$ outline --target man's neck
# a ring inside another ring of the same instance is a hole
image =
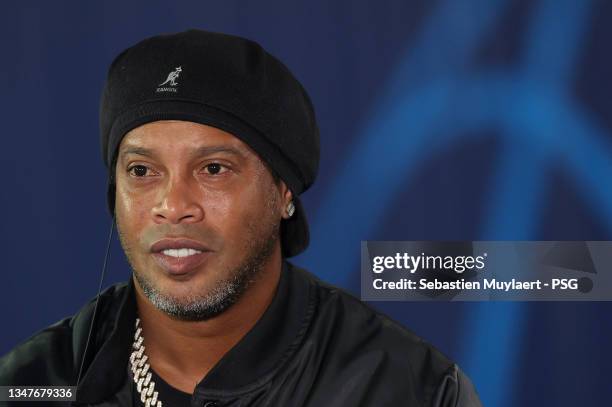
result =
[[[273,255],[260,272],[257,279],[249,287],[237,302],[219,315],[204,321],[180,321],[172,318],[156,308],[144,295],[138,283],[134,281],[136,289],[136,301],[141,322],[148,361],[155,372],[173,387],[191,394],[196,386],[225,354],[242,339],[261,317],[273,299],[280,277],[282,258],[278,255]]]

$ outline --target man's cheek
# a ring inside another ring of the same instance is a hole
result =
[[[122,186],[118,186],[116,192],[116,200],[115,204],[117,212],[121,211],[123,213],[128,213],[132,214],[139,211],[147,211],[147,205],[151,203],[151,199],[147,199],[143,194],[135,194],[127,188]]]
[[[218,219],[225,216],[225,214],[234,213],[236,204],[241,200],[237,197],[233,197],[231,194],[221,191],[203,191],[198,199],[209,218]]]

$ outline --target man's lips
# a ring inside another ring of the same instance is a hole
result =
[[[185,238],[165,238],[155,242],[150,248],[151,252],[155,253],[160,252],[164,250],[171,249],[179,249],[184,248],[197,250],[202,252],[207,251],[212,251],[205,245],[197,241]]]
[[[194,240],[183,238],[173,239],[165,238],[154,243],[151,247],[152,256],[160,267],[170,274],[175,275],[180,275],[188,273],[201,265],[210,256],[212,252],[206,245]]]
[[[183,275],[192,271],[204,263],[212,253],[208,251],[206,252],[202,252],[184,257],[174,257],[166,255],[162,252],[152,254],[153,257],[157,264],[169,274],[174,275]]]

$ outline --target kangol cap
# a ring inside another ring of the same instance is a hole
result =
[[[295,256],[305,249],[309,242],[309,231],[304,209],[297,196],[310,187],[316,178],[319,162],[319,133],[313,106],[304,88],[284,65],[255,42],[240,37],[194,29],[178,33],[161,35],[145,39],[121,52],[111,63],[101,97],[100,112],[101,145],[103,160],[109,171],[108,184],[108,209],[114,214],[115,195],[114,172],[119,145],[127,132],[146,123],[159,120],[185,120],[213,126],[233,134],[252,148],[285,183],[293,193],[296,210],[292,217],[281,221],[282,252],[284,257]]]

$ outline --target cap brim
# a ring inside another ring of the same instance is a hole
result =
[[[265,134],[233,114],[212,106],[193,101],[166,99],[143,103],[128,110],[116,119],[110,130],[108,142],[108,148],[105,152],[105,160],[111,174],[114,172],[114,161],[117,157],[120,144],[124,136],[130,131],[147,123],[162,120],[183,120],[212,126],[230,133],[247,144],[251,148],[265,161],[274,165],[276,172],[282,176],[283,180],[292,191],[299,194],[304,191],[304,184],[294,164],[285,155],[280,152],[279,147],[270,141]]]

